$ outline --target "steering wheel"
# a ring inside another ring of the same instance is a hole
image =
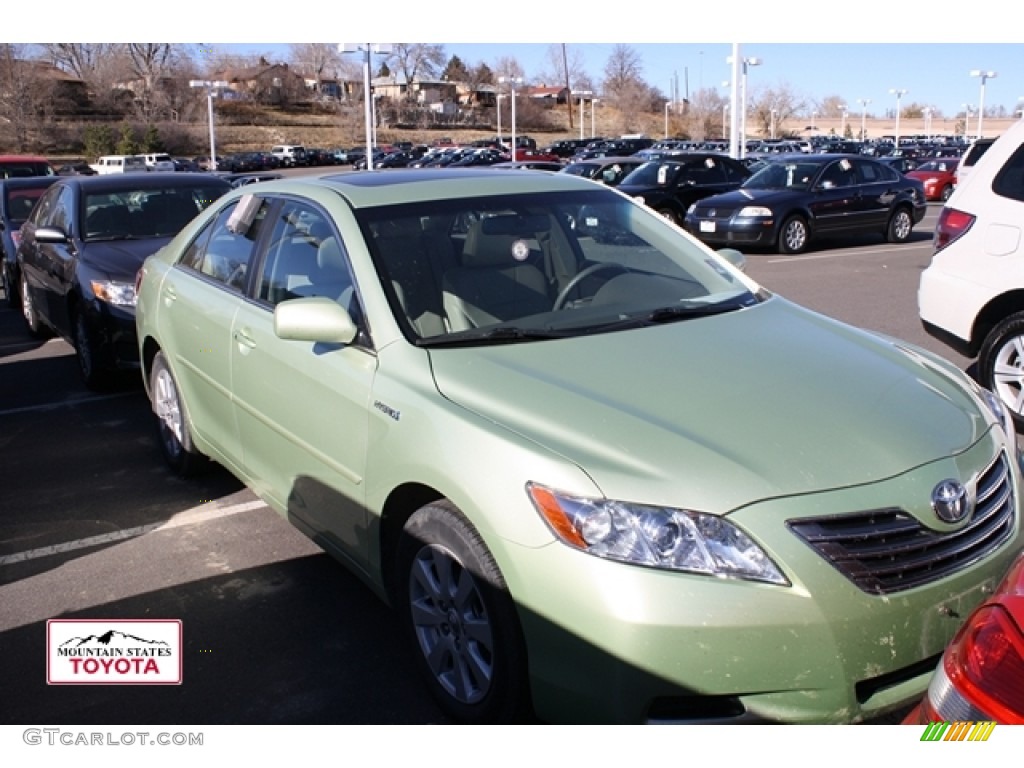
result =
[[[600,271],[608,269],[614,269],[623,273],[631,272],[629,268],[614,262],[601,262],[590,265],[576,274],[560,292],[554,302],[552,311],[557,311],[562,309],[571,292],[586,278]]]

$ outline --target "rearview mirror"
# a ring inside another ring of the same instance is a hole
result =
[[[723,248],[717,250],[717,254],[721,256],[734,267],[741,271],[745,271],[746,263],[745,255],[741,252],[732,248]]]

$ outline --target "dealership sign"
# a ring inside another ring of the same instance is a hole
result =
[[[47,682],[52,685],[80,684],[91,685],[172,685],[182,683],[182,622],[178,620],[66,620],[55,619],[47,621]]]

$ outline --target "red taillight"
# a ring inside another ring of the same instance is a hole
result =
[[[948,207],[944,207],[941,212],[934,232],[933,245],[936,252],[942,249],[966,233],[972,225],[976,217],[970,214]]]
[[[1024,634],[1006,609],[999,605],[989,605],[978,610],[959,632],[945,654],[944,669],[953,686],[970,704],[1001,724],[1024,724]]]

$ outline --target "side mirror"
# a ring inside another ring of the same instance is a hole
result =
[[[745,271],[746,265],[746,256],[741,252],[732,248],[723,248],[717,250],[717,254],[722,257],[738,270]]]
[[[61,229],[57,227],[40,227],[35,230],[34,237],[37,242],[55,244],[63,244],[69,241],[68,235]]]
[[[336,302],[326,297],[310,297],[283,301],[274,308],[274,332],[280,339],[335,344],[348,344],[356,337],[358,330],[349,312]]]

